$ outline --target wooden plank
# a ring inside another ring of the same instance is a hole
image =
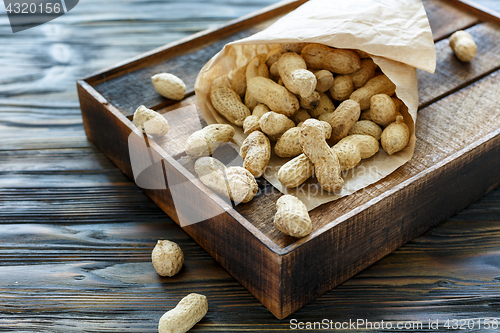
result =
[[[42,172],[59,171],[78,171],[115,169],[114,165],[109,160],[105,155],[89,147],[90,148],[69,148],[36,150],[26,149],[14,151],[0,151],[0,158],[3,162],[0,165],[0,172],[26,171],[31,172],[38,171]]]
[[[458,8],[457,9],[456,0],[449,1],[423,0],[424,7],[426,11],[433,35],[435,41],[439,41],[451,35],[454,31],[466,28],[479,23],[478,17],[466,10]]]
[[[155,332],[159,317],[179,299],[189,292],[201,292],[209,297],[209,313],[192,331],[216,332],[290,332],[290,320],[280,321],[273,319],[267,310],[263,307],[173,223],[129,223],[56,225],[48,224],[11,224],[0,227],[0,260],[4,263],[0,269],[1,327],[6,332],[42,332],[49,327],[54,332],[85,330],[89,332],[116,331]],[[437,319],[464,318],[469,319],[476,316],[496,317],[496,300],[500,296],[496,279],[500,274],[500,270],[495,263],[499,255],[500,238],[499,223],[500,188],[467,209],[396,251],[343,284],[296,312],[292,317],[298,321],[320,321],[325,318],[341,322],[351,319],[362,318],[372,321],[396,321]],[[171,238],[180,244],[186,255],[186,265],[177,279],[161,278],[152,270],[148,254],[157,238]],[[17,250],[28,256],[25,260],[15,255]],[[27,271],[40,278],[30,279]],[[164,213],[157,209],[159,216]]]
[[[457,0],[446,0],[454,6],[462,11],[471,13],[471,14],[476,16],[482,20],[489,21],[496,23],[500,23],[500,15],[498,5],[495,6],[492,2],[487,0],[485,1]],[[497,8],[497,10],[492,10],[492,8]]]
[[[78,223],[123,223],[140,221],[144,220],[160,222],[172,221],[169,217],[158,208],[134,183],[122,184],[110,184],[103,186],[82,187],[84,185],[76,182],[70,182],[71,186],[62,187],[60,182],[54,182],[43,187],[36,183],[36,179],[29,179],[33,185],[28,188],[10,188],[0,190],[0,223],[4,224],[13,223]]]

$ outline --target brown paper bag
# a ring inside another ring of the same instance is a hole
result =
[[[228,44],[203,67],[196,80],[195,90],[199,107],[207,123],[230,123],[211,106],[209,95],[212,81],[222,75],[230,75],[244,66],[258,54],[267,53],[278,43],[307,42],[319,43],[338,48],[358,49],[369,53],[374,61],[380,68],[396,85],[396,94],[404,103],[401,111],[410,130],[411,136],[408,146],[402,151],[390,156],[381,149],[376,155],[369,159],[364,160],[355,168],[343,173],[345,183],[341,193],[330,193],[323,191],[315,179],[310,179],[298,188],[288,189],[282,186],[277,177],[278,169],[289,160],[273,155],[264,176],[270,183],[283,193],[296,195],[310,210],[322,204],[353,193],[385,177],[411,159],[415,145],[415,124],[417,116],[418,96],[416,68],[434,73],[436,61],[432,33],[421,0],[353,0],[347,1],[311,0],[285,16],[262,31],[244,39]],[[245,138],[242,128],[236,127],[234,141],[240,146]]]

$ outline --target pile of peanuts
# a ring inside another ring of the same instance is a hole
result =
[[[291,43],[279,45],[267,54],[259,54],[245,66],[220,77],[212,82],[210,97],[213,107],[232,124],[242,127],[248,136],[241,146],[241,155],[244,159],[243,167],[257,178],[263,174],[271,156],[271,141],[275,141],[274,152],[279,157],[294,158],[281,167],[278,177],[283,186],[291,188],[301,184],[315,173],[319,183],[324,190],[330,192],[339,191],[343,185],[341,171],[353,168],[363,159],[369,158],[379,151],[379,139],[384,150],[391,155],[404,149],[409,142],[410,132],[399,110],[403,102],[394,96],[396,87],[387,76],[377,71],[377,66],[367,54],[356,50],[336,49],[320,44]],[[218,134],[212,129],[206,139],[209,146],[231,139],[230,130],[223,125],[217,125],[224,134]],[[190,155],[188,142],[186,152]]]
[[[206,186],[238,203],[251,201],[259,189],[255,180],[263,175],[269,163],[272,153],[271,141],[275,142],[273,152],[280,158],[292,158],[279,169],[278,178],[282,185],[288,188],[297,187],[315,174],[321,188],[328,192],[339,192],[345,183],[340,172],[353,168],[363,159],[370,158],[380,150],[380,143],[389,156],[407,147],[410,137],[410,131],[399,111],[403,103],[395,95],[396,86],[389,78],[378,70],[377,66],[368,54],[358,50],[336,49],[325,45],[312,43],[289,43],[278,45],[266,54],[259,54],[245,66],[234,70],[213,80],[210,92],[210,101],[215,110],[235,126],[242,127],[247,136],[239,150],[244,161],[242,167],[226,167],[219,161],[210,156],[220,143],[230,141],[235,133],[233,126],[221,124],[210,125],[195,133],[188,139],[185,150],[187,155],[198,159],[195,164],[195,171]],[[302,238],[310,232],[310,228],[301,217],[308,211],[291,198],[280,201],[274,225],[285,234]],[[299,223],[280,223],[289,219],[302,221]]]

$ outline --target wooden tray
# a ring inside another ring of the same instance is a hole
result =
[[[178,223],[189,218],[184,211],[176,210],[171,189],[175,187],[175,197],[191,205],[190,213],[213,216],[203,222],[185,226],[184,230],[278,318],[284,318],[312,300],[346,280],[402,245],[481,197],[500,184],[500,109],[498,101],[500,94],[500,18],[479,8],[474,4],[451,0],[430,0],[424,2],[436,43],[437,69],[434,75],[419,71],[420,109],[416,126],[417,142],[413,159],[383,180],[351,195],[321,206],[310,212],[314,230],[308,237],[298,240],[282,235],[272,224],[276,201],[281,194],[264,180],[259,180],[260,193],[251,202],[233,207],[206,188],[193,174],[192,164],[183,159],[184,141],[204,123],[199,112],[188,116],[182,112],[172,112],[183,107],[197,107],[193,87],[198,72],[205,63],[228,42],[253,34],[269,21],[294,9],[306,1],[282,3],[214,30],[206,31],[156,50],[78,81],[78,90],[85,129],[89,139],[100,149],[130,178],[134,178],[129,151],[141,151],[146,161],[155,160],[159,178],[141,179],[141,183],[157,184],[166,183],[167,189],[144,189],[145,193]],[[148,141],[149,148],[130,120],[135,109],[141,104],[165,114],[175,132],[164,141]],[[173,103],[159,96],[150,83],[151,75],[165,71],[175,73],[187,83],[188,93],[183,101]],[[449,48],[447,37],[458,29],[467,29],[479,45],[476,58],[469,64],[459,62]]]

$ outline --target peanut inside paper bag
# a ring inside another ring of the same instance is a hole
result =
[[[230,75],[247,64],[258,54],[267,53],[279,43],[321,43],[335,48],[358,49],[369,54],[384,74],[388,76],[396,86],[396,96],[404,102],[401,112],[410,130],[410,142],[404,150],[390,156],[382,149],[374,156],[361,162],[353,169],[343,172],[344,186],[340,193],[329,193],[322,190],[314,177],[297,188],[284,188],[277,178],[279,168],[291,159],[280,158],[273,153],[264,177],[281,192],[297,196],[310,210],[322,204],[353,193],[384,178],[411,159],[415,145],[415,124],[417,116],[418,96],[416,68],[434,73],[436,61],[433,37],[425,11],[420,0],[353,0],[347,1],[311,0],[278,20],[264,30],[244,39],[228,44],[203,67],[198,76],[195,86],[195,90],[199,107],[208,124],[218,123],[231,124],[214,109],[210,101],[210,91],[212,81],[222,75]],[[236,132],[234,140],[240,147],[246,136],[241,128],[235,126]]]

